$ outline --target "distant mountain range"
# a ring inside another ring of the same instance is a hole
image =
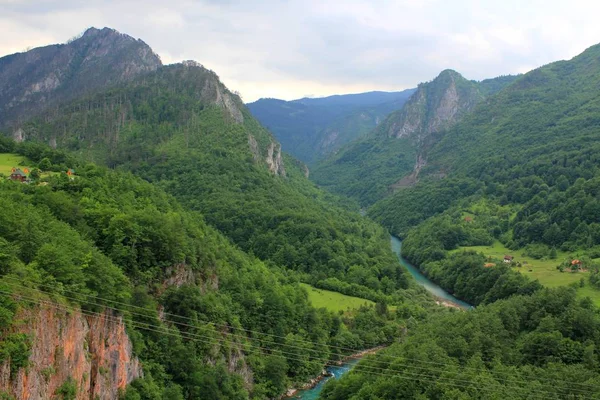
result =
[[[366,134],[381,122],[391,112],[399,109],[416,89],[409,89],[398,92],[386,92],[376,91],[357,94],[337,95],[321,98],[306,98],[290,101],[274,99],[261,99],[247,105],[251,112],[264,126],[268,128],[281,143],[284,149],[299,159],[310,164],[335,151],[345,144]]]

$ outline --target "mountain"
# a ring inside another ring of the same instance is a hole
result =
[[[0,180],[0,204],[4,211],[0,216],[0,368],[0,395],[17,399],[83,398],[108,399],[152,398],[189,399],[203,397],[237,399],[277,397],[290,385],[300,384],[320,373],[329,355],[329,345],[364,347],[391,339],[374,336],[373,332],[396,331],[400,327],[390,318],[377,317],[372,309],[356,310],[356,315],[371,324],[366,330],[329,311],[313,309],[303,288],[276,268],[244,252],[204,221],[202,215],[185,207],[159,187],[123,171],[112,171],[31,142],[18,144],[2,139],[0,147],[45,168],[43,177],[28,184]],[[74,169],[77,175],[68,177],[61,165]]]
[[[161,67],[117,87],[107,89],[55,107],[13,128],[12,137],[24,143],[41,142],[66,150],[86,160],[129,171],[163,188],[192,210],[201,212],[208,223],[226,235],[243,250],[300,274],[303,280],[318,285],[334,275],[348,292],[352,284],[375,300],[408,286],[407,277],[389,249],[385,232],[375,224],[344,208],[341,201],[317,189],[305,176],[303,165],[282,153],[280,144],[252,116],[239,97],[229,91],[215,74],[193,61]],[[364,268],[364,275],[356,275],[348,265]]]
[[[371,211],[372,215],[398,232],[405,233],[409,227],[408,220],[418,221],[445,210],[459,199],[481,191],[502,204],[513,204],[519,209],[525,207],[514,222],[542,223],[535,234],[523,225],[516,226],[516,236],[521,246],[538,240],[552,246],[558,246],[573,240],[581,243],[581,237],[569,239],[577,227],[568,225],[551,207],[557,207],[557,196],[562,198],[580,177],[588,181],[596,176],[597,117],[600,113],[599,100],[595,88],[600,79],[597,69],[600,65],[600,47],[595,45],[571,60],[556,62],[536,69],[520,77],[503,90],[490,97],[460,122],[446,132],[444,137],[428,151],[428,165],[421,170],[424,183],[409,190],[403,190],[377,204]],[[593,214],[578,214],[576,225],[583,223],[581,230],[589,235],[589,226],[594,220]],[[545,233],[556,221],[560,232],[555,241],[543,238]],[[426,207],[418,211],[406,204],[409,198],[411,204],[436,204],[434,208]],[[526,206],[538,193],[544,198],[535,200],[534,212]],[[421,201],[426,192],[433,194],[426,202]],[[436,180],[442,173],[449,179]],[[405,213],[422,216],[418,218],[409,217]],[[585,192],[584,198],[594,194]],[[556,189],[559,193],[550,196]]]
[[[304,162],[311,164],[327,154],[334,152],[343,145],[365,134],[383,120],[387,114],[402,107],[407,98],[414,92],[413,88],[400,92],[373,92],[345,95],[337,95],[321,98],[304,98],[292,101],[287,101],[275,99],[261,99],[247,105],[251,112],[263,125],[270,129],[286,151]]]
[[[239,97],[228,90],[214,72],[193,61],[160,67],[117,84],[100,87],[70,100],[53,101],[52,106],[7,128],[8,139],[0,141],[2,153],[19,154],[27,162],[44,170],[45,178],[40,184],[23,185],[5,181],[0,193],[6,196],[7,223],[1,226],[18,226],[18,230],[0,230],[0,242],[15,259],[15,274],[31,274],[33,290],[42,290],[49,281],[60,293],[74,298],[73,311],[104,311],[104,301],[90,307],[87,296],[105,295],[107,299],[145,308],[142,315],[129,314],[131,309],[113,311],[134,329],[129,337],[133,350],[124,353],[141,361],[144,379],[136,379],[133,372],[118,384],[135,398],[149,392],[159,397],[171,390],[185,393],[186,398],[272,398],[281,395],[289,385],[300,383],[322,371],[330,346],[361,349],[389,342],[400,329],[399,319],[390,314],[376,313],[373,307],[364,308],[345,318],[312,308],[300,282],[386,304],[403,304],[404,315],[422,318],[424,305],[431,304],[413,285],[390,249],[387,231],[351,210],[346,202],[316,188],[305,176],[304,164],[281,152],[281,145],[254,119]],[[76,363],[67,364],[48,387],[40,383],[48,372],[46,362],[35,359],[19,335],[9,349],[21,360],[35,362],[28,375],[22,364],[1,359],[21,380],[28,376],[36,393],[51,393]],[[80,387],[83,377],[97,380],[96,367],[84,364],[61,391]],[[86,334],[93,321],[69,320],[82,325],[72,342],[76,349],[83,348]],[[27,316],[10,307],[15,317],[0,328],[5,336]],[[89,257],[103,264],[107,279],[101,282],[91,271]],[[0,390],[23,394],[15,379],[0,380]],[[148,320],[159,333],[166,329],[167,335],[140,332]],[[65,233],[43,234],[44,225],[63,227]],[[106,363],[101,366],[108,376],[121,366]],[[123,280],[123,287],[104,288],[118,278]],[[55,343],[33,341],[35,349]],[[64,172],[71,169],[77,174],[71,181]],[[48,326],[63,324],[48,316]],[[33,334],[26,326],[18,334]],[[177,316],[165,319],[163,310]],[[112,168],[112,172],[88,162]],[[15,288],[15,297],[25,289]],[[66,250],[71,241],[78,246]]]
[[[429,278],[456,296],[478,306],[476,312],[463,313],[457,318],[432,319],[416,328],[403,343],[396,344],[364,363],[352,374],[330,384],[321,392],[324,399],[367,398],[441,398],[444,394],[456,398],[525,398],[541,395],[546,398],[597,397],[600,389],[597,376],[584,376],[589,371],[596,371],[599,360],[595,350],[600,343],[596,336],[600,330],[597,307],[600,303],[600,156],[600,45],[596,45],[570,60],[552,63],[530,71],[476,105],[427,149],[427,164],[420,169],[419,182],[375,203],[367,213],[403,239],[401,252]],[[564,378],[568,371],[583,374],[577,382]],[[393,376],[374,377],[374,368],[390,371]],[[393,379],[399,376],[412,377],[408,379]]]
[[[69,100],[98,89],[126,82],[143,73],[155,70],[162,65],[160,58],[142,41],[108,28],[99,29],[91,28],[84,32],[82,36],[66,44],[58,44],[33,49],[23,53],[17,53],[0,58],[0,127],[16,124],[62,101]]]
[[[313,171],[312,178],[318,184],[334,192],[354,198],[363,206],[372,204],[397,188],[415,184],[421,169],[427,163],[427,152],[431,145],[438,140],[443,132],[473,110],[474,107],[488,96],[514,80],[512,76],[477,82],[467,80],[454,70],[444,70],[433,81],[421,84],[401,109],[393,112],[369,134],[347,145],[338,152],[319,162]]]
[[[496,299],[497,293],[515,289],[517,280],[535,273],[541,284],[551,286],[577,282],[578,295],[587,296],[600,305],[600,266],[596,261],[600,247],[598,213],[600,209],[599,186],[600,179],[598,123],[600,114],[600,96],[596,90],[600,82],[600,45],[596,45],[570,60],[552,63],[531,71],[476,106],[471,113],[448,130],[428,151],[428,164],[422,169],[420,182],[376,203],[367,213],[395,234],[403,237],[403,254],[431,278],[461,298],[476,304]],[[489,262],[514,264],[513,277],[503,277],[504,287],[492,290],[488,285],[501,275],[499,267],[489,271],[480,265]],[[472,246],[482,253],[478,262],[466,262]],[[514,263],[503,256],[519,254]],[[544,261],[549,269],[540,269]]]

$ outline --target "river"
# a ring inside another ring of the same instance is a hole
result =
[[[322,380],[314,387],[310,389],[298,391],[292,398],[293,399],[311,400],[318,399],[321,392],[326,382],[330,379],[337,379],[349,371],[358,363],[359,359],[352,359],[340,366],[330,366],[325,369],[333,375],[329,377],[326,377]]]
[[[431,281],[421,273],[419,269],[414,266],[401,256],[401,249],[402,243],[398,238],[391,236],[391,246],[393,251],[397,256],[402,266],[407,269],[414,279],[428,291],[441,301],[449,303],[462,309],[468,310],[473,308],[471,305],[453,296],[436,284]],[[312,389],[302,390],[298,392],[292,397],[293,399],[312,400],[318,398],[326,382],[330,379],[336,379],[351,370],[359,360],[353,359],[340,366],[335,366],[329,367],[326,369],[334,375],[326,378],[321,381]]]
[[[463,309],[468,310],[474,308],[471,305],[453,296],[442,288],[430,280],[416,267],[411,264],[401,256],[401,250],[402,242],[397,238],[391,235],[391,245],[393,252],[397,255],[402,266],[407,269],[414,279],[428,291],[441,301],[449,303]]]

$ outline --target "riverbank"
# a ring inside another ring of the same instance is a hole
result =
[[[299,388],[289,388],[286,393],[279,399],[294,398],[299,398],[295,396],[300,392],[313,389],[323,381],[337,375],[325,368],[321,373],[321,374],[304,384]],[[353,354],[343,357],[342,359],[330,364],[332,366],[342,367],[349,364],[352,366],[358,362],[362,358],[368,355],[374,354],[386,347],[387,346],[379,346],[372,348],[363,350]],[[344,373],[350,370],[349,367]]]
[[[392,251],[396,254],[401,265],[408,271],[418,284],[422,285],[423,287],[435,297],[439,305],[466,310],[473,309],[473,306],[455,297],[429,279],[416,267],[402,257],[401,252],[402,242],[397,238],[391,235],[391,243]]]
[[[459,305],[455,303],[439,299],[437,299],[436,302],[436,304],[449,308],[452,308],[460,310],[465,311],[465,309]]]

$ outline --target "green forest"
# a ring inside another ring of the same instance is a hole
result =
[[[600,238],[597,212],[599,197],[598,143],[597,136],[600,97],[595,89],[599,80],[599,47],[595,46],[571,60],[550,64],[527,73],[477,106],[460,121],[445,131],[427,149],[427,164],[423,167],[419,181],[379,200],[369,210],[367,214],[403,239],[402,254],[431,279],[459,298],[477,306],[475,311],[431,319],[410,332],[407,339],[366,360],[346,377],[328,384],[323,394],[324,399],[446,398],[599,398],[597,345],[599,314],[597,307]],[[485,249],[497,249],[557,267],[539,280],[558,287],[550,290],[528,276],[538,266],[486,255]]]
[[[319,190],[303,176],[302,164],[284,155],[285,176],[273,176],[263,161],[274,140],[269,133],[254,120],[240,101],[230,94],[236,103],[231,107],[239,110],[238,123],[227,110],[212,104],[210,86],[214,90],[227,91],[212,72],[196,66],[175,65],[166,67],[125,87],[101,93],[51,112],[26,124],[24,130],[29,137],[46,140],[54,136],[62,147],[83,158],[121,170],[127,170],[162,188],[177,199],[189,209],[201,212],[206,222],[223,233],[245,252],[296,272],[303,281],[319,287],[326,280],[342,281],[373,298],[394,295],[398,289],[406,289],[409,285],[406,275],[389,248],[387,232],[378,225],[349,210],[350,203]]]
[[[321,399],[600,399],[600,145],[597,138],[600,121],[600,47],[594,46],[572,60],[550,64],[520,76],[506,76],[475,83],[447,69],[434,81],[420,85],[413,98],[373,131],[321,162],[313,176],[303,163],[282,152],[281,144],[253,117],[238,95],[226,89],[215,73],[193,62],[169,65],[52,105],[18,125],[18,141],[0,136],[1,160],[22,160],[12,167],[30,168],[25,182],[0,176],[0,361],[9,380],[29,369],[35,337],[22,332],[27,312],[52,304],[93,315],[107,311],[121,318],[144,373],[119,393],[121,400],[274,399],[322,374],[323,369],[361,351],[376,348],[342,378],[327,381]],[[444,306],[415,282],[390,248],[390,234],[402,239],[402,255],[447,292],[475,307],[468,311]],[[60,399],[76,399],[79,383],[69,377],[52,395]],[[413,117],[421,122],[414,136],[394,132]]]
[[[18,322],[18,308],[32,308],[42,299],[64,302],[91,312],[113,307],[126,318],[135,352],[143,362],[144,378],[133,382],[123,399],[176,399],[203,396],[216,399],[270,398],[279,395],[290,385],[304,382],[320,372],[325,362],[340,356],[334,346],[357,350],[392,342],[410,319],[423,319],[425,311],[421,305],[407,301],[395,312],[383,312],[375,307],[360,308],[350,316],[311,307],[306,290],[298,284],[298,279],[273,262],[265,263],[240,251],[230,240],[206,223],[199,212],[184,209],[176,199],[159,188],[127,172],[114,171],[78,160],[65,153],[32,143],[16,144],[3,139],[2,148],[23,155],[41,167],[58,170],[66,166],[78,172],[73,180],[61,171],[28,185],[4,180],[0,183],[0,202],[4,211],[0,217],[0,255],[2,262],[0,285],[3,293],[26,293],[26,298],[11,300],[3,295],[0,316],[3,330]],[[31,338],[21,334],[3,336],[0,349],[1,361],[10,360],[11,372],[26,367]],[[182,266],[194,279],[180,286],[164,287],[164,282],[177,272],[172,266]],[[238,352],[243,354],[240,367],[232,370],[228,360]],[[242,381],[243,370],[252,370],[252,383]],[[166,319],[158,316],[159,305],[168,314]]]

